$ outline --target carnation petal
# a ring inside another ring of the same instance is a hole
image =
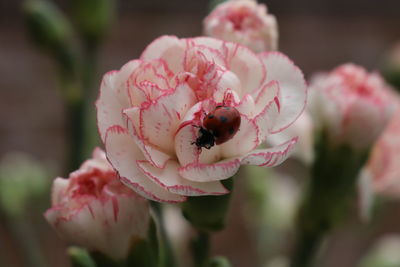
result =
[[[222,180],[227,179],[233,176],[238,170],[241,164],[241,160],[238,156],[237,158],[226,159],[215,163],[205,164],[207,163],[191,163],[184,166],[179,169],[180,175],[189,180],[199,182],[206,182]]]
[[[148,142],[159,148],[163,151],[169,154],[174,154],[174,138],[180,122],[186,113],[195,103],[195,95],[189,86],[185,83],[180,83],[173,92],[163,95],[154,101],[147,107],[141,108],[140,119],[140,124],[141,136],[145,137]]]
[[[255,114],[258,114],[262,112],[265,108],[268,105],[273,101],[279,100],[280,95],[280,91],[279,82],[275,80],[265,84],[257,90],[252,93],[253,98],[255,103]]]
[[[243,157],[242,164],[270,167],[276,166],[280,164],[290,156],[290,153],[293,149],[299,138],[296,137],[280,145],[271,148],[265,149],[258,149],[253,151],[249,153]]]
[[[131,107],[133,108],[126,109],[122,112],[129,118],[128,129],[129,133],[131,134],[137,145],[140,149],[144,155],[147,160],[154,166],[159,168],[163,168],[168,160],[172,157],[171,156],[150,145],[146,144],[146,141],[141,136],[139,132],[140,124],[140,108],[136,107]]]
[[[227,64],[227,68],[238,76],[242,86],[242,95],[243,95],[259,88],[263,83],[266,77],[266,69],[263,63],[260,58],[247,47],[232,43],[225,43],[228,52],[226,56]]]
[[[149,199],[156,201],[176,203],[184,201],[186,198],[169,192],[150,180],[143,172],[142,173],[136,164],[136,160],[143,160],[144,158],[142,153],[127,130],[119,126],[113,126],[108,129],[107,132],[105,144],[108,158],[111,163],[118,173],[122,182],[136,192],[141,195]]]
[[[68,179],[57,177],[53,182],[52,190],[51,195],[52,205],[54,206],[59,205],[64,194],[69,185]]]
[[[138,164],[139,168],[151,179],[169,191],[176,194],[187,196],[215,195],[225,194],[229,192],[219,181],[209,182],[205,182],[201,183],[188,180],[180,176],[178,170],[180,165],[175,161],[169,161],[164,169],[155,168],[150,164],[146,161],[139,161]]]
[[[97,119],[98,129],[102,140],[104,141],[105,137],[106,131],[111,125],[119,125],[123,126],[125,124],[121,115],[123,109],[130,106],[127,88],[124,83],[127,82],[130,73],[142,62],[139,60],[133,60],[123,66],[120,71],[114,71],[106,73],[103,77],[100,89],[100,94],[96,103],[97,113]]]
[[[229,158],[245,154],[255,148],[260,143],[258,138],[259,132],[258,126],[251,120],[245,116],[241,114],[241,122],[239,130],[232,139],[220,145],[223,158]]]
[[[183,63],[184,55],[185,43],[180,40],[175,36],[166,36],[166,35],[158,38],[148,45],[142,54],[140,58],[143,60],[158,59],[164,59],[170,69],[175,73],[180,72],[178,71],[183,71]]]
[[[272,131],[275,133],[283,130],[290,126],[301,114],[305,107],[307,99],[307,87],[301,70],[288,58],[284,54],[277,52],[269,52],[260,54],[260,57],[263,61],[267,70],[267,75],[266,82],[277,81],[279,82],[280,90],[280,114]]]

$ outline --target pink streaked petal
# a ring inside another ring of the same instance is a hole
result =
[[[238,170],[242,164],[272,167],[278,165],[284,161],[289,155],[297,141],[297,137],[277,146],[267,149],[263,149],[255,150],[243,156],[231,158],[209,164],[199,163],[191,163],[184,166],[179,169],[180,175],[186,179],[198,182],[207,182],[226,179],[232,177]]]
[[[198,125],[202,110],[202,104],[203,103],[199,102],[190,109],[186,114],[182,121],[183,121],[179,127],[175,136],[175,151],[178,158],[180,164],[184,165],[198,160],[199,152],[196,145],[192,144],[197,138],[198,129],[192,125]]]
[[[192,163],[184,166],[179,169],[179,172],[181,176],[189,180],[197,182],[208,182],[221,180],[230,178],[237,172],[241,164],[241,158],[232,158],[209,164],[201,163]]]
[[[101,232],[101,227],[98,222],[104,218],[99,218],[96,213],[97,210],[93,210],[90,205],[85,204],[81,207],[77,208],[73,210],[66,210],[62,207],[52,208],[46,211],[45,216],[47,220],[58,232],[62,234],[65,239],[79,245],[81,244],[84,245],[90,249],[99,248],[94,246],[97,244],[103,244],[101,237],[102,236],[97,233]],[[91,225],[91,227],[84,227],[87,225]],[[84,234],[78,233],[82,230]],[[97,201],[98,200],[94,200],[93,203]]]
[[[129,133],[131,134],[135,142],[144,155],[147,160],[151,162],[152,165],[159,168],[163,168],[168,160],[172,157],[171,156],[150,145],[146,144],[145,140],[139,135],[140,119],[140,108],[136,107],[132,108],[126,109],[125,108],[124,113],[127,117],[129,119],[128,128]]]
[[[200,183],[187,180],[180,176],[178,170],[180,165],[175,161],[169,161],[165,168],[163,169],[156,168],[154,167],[146,161],[139,161],[138,164],[139,168],[151,179],[169,191],[176,194],[187,196],[215,195],[225,194],[229,192],[219,181],[212,182],[208,182]]]
[[[248,48],[237,44],[231,43],[224,43],[228,49],[227,60],[227,68],[236,74],[241,82],[242,88],[242,95],[249,93],[259,88],[263,83],[266,77],[266,69],[261,59]]]
[[[284,130],[292,124],[301,114],[305,107],[307,99],[307,86],[302,72],[288,57],[281,53],[277,52],[267,52],[260,54],[260,57],[266,66],[267,74],[266,82],[276,81],[279,82],[280,92],[280,114],[272,131],[274,133]]]
[[[102,140],[104,143],[105,131],[112,125],[117,124],[122,126],[124,123],[121,114],[122,109],[128,107],[130,104],[127,86],[129,77],[136,68],[141,64],[141,60],[132,60],[124,65],[119,71],[112,71],[107,73],[103,76],[98,99],[96,102],[97,114],[97,121],[98,129]]]
[[[62,203],[62,199],[69,185],[69,183],[68,179],[60,178],[62,177],[57,177],[53,182],[52,190],[51,195],[52,206],[56,206]]]
[[[258,149],[251,152],[244,156],[242,160],[242,164],[253,165],[263,166],[268,167],[272,167],[276,166],[280,164],[287,159],[294,147],[297,142],[298,138],[296,137],[280,145],[271,148],[265,149]]]
[[[117,71],[107,73],[103,77],[100,89],[100,94],[98,99],[96,103],[97,113],[97,119],[98,129],[102,140],[104,141],[105,136],[107,128],[113,125],[117,124],[122,126],[124,123],[122,115],[122,110],[129,106],[129,99],[126,90],[117,90],[114,85],[117,74]],[[119,97],[118,92],[120,95]]]
[[[199,156],[200,152],[194,143],[197,137],[198,128],[193,127],[192,122],[188,122],[181,126],[177,133],[175,137],[175,148],[178,159],[181,164],[186,164],[192,162],[197,161]]]
[[[194,39],[188,38],[190,39],[184,39],[186,42],[185,61],[184,59],[185,65],[186,68],[188,63],[195,57],[199,56],[201,57],[206,61],[210,62],[215,63],[221,66],[225,66],[225,59],[223,55],[220,50],[207,46],[199,44],[198,44],[192,40]],[[184,69],[187,70],[187,68]]]
[[[144,81],[147,81],[157,85],[160,88],[164,89],[168,89],[169,88],[169,84],[168,80],[171,78],[169,72],[164,71],[169,69],[163,65],[165,64],[159,63],[164,61],[160,60],[152,60],[150,61],[145,63],[141,65],[141,67],[134,74],[133,80],[132,82],[137,86],[141,85]]]
[[[131,107],[123,110],[123,114],[126,115],[130,122],[131,122],[133,127],[135,131],[135,134],[139,133],[140,125],[140,108],[138,107]]]
[[[255,103],[253,98],[250,94],[246,94],[241,100],[239,104],[236,106],[235,107],[240,113],[248,117],[249,118],[253,118],[255,115]]]
[[[254,99],[255,103],[255,114],[257,114],[261,113],[270,102],[274,100],[274,102],[276,98],[279,99],[280,97],[280,91],[279,82],[274,80],[269,82],[265,84],[259,89],[253,92],[252,95]]]
[[[115,88],[123,87],[125,86],[128,80],[132,74],[143,62],[140,60],[132,60],[130,61],[121,67],[117,74],[114,85],[117,87]]]
[[[161,36],[148,45],[142,54],[140,58],[143,60],[158,59],[163,59],[167,64],[170,70],[175,73],[183,71],[183,61],[184,57],[185,43],[177,38],[176,36]]]
[[[153,182],[137,167],[136,162],[138,160],[144,160],[143,154],[134,141],[132,137],[127,130],[119,126],[113,126],[107,130],[105,146],[106,146],[107,156],[110,162],[118,173],[122,182],[136,192],[144,197],[155,201],[175,203],[185,201],[184,197],[171,193],[164,189],[160,186]]]
[[[93,150],[92,157],[93,158],[88,159],[84,162],[82,164],[79,170],[77,171],[90,171],[93,169],[97,169],[103,171],[111,171],[112,167],[107,160],[106,156],[104,151],[98,147],[97,147]]]
[[[192,41],[197,45],[201,45],[210,47],[217,50],[221,50],[224,54],[227,52],[223,50],[223,47],[224,41],[218,39],[207,37],[197,37],[195,38],[191,38]]]
[[[236,106],[239,102],[240,104],[240,98],[238,94],[235,90],[228,89],[224,91],[224,94],[222,102],[213,101],[217,103],[217,105],[224,104],[222,105],[232,106]]]
[[[130,115],[128,123],[128,131],[137,145],[144,155],[145,158],[154,166],[158,168],[164,168],[164,167],[166,163],[171,157],[171,156],[150,145],[147,144],[145,140],[141,137],[136,129],[135,129],[132,121],[130,121],[131,117],[133,119],[138,115],[132,114],[128,114]],[[132,108],[133,109],[130,109],[128,113],[133,113],[138,111]]]
[[[245,116],[241,114],[241,122],[239,131],[235,135],[232,139],[220,145],[221,149],[221,153],[223,158],[229,158],[242,155],[252,150],[260,144],[258,137],[259,133],[259,130],[256,124],[251,120]]]
[[[164,95],[154,101],[148,106],[141,109],[140,118],[140,124],[141,136],[144,136],[149,143],[159,148],[163,151],[169,154],[174,153],[174,138],[180,122],[187,112],[195,103],[196,98],[191,88],[185,82],[177,85],[175,91]]]
[[[271,132],[278,118],[279,114],[279,101],[277,96],[269,102],[260,113],[253,118],[254,123],[256,124],[259,130],[258,134],[259,142],[260,143],[264,142],[266,138]]]

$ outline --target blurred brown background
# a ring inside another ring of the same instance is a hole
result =
[[[400,0],[307,0],[301,1],[279,0],[265,1],[271,13],[277,16],[280,33],[280,50],[287,54],[305,73],[307,77],[315,71],[331,69],[338,64],[351,61],[365,66],[369,69],[378,69],[385,53],[395,42],[400,40]],[[52,60],[32,46],[27,35],[20,8],[21,1],[1,0],[0,8],[0,156],[13,149],[30,153],[40,160],[52,162],[58,168],[63,160],[65,152],[64,137],[64,110],[58,89],[58,82],[55,68]],[[100,74],[112,69],[117,69],[130,59],[137,58],[146,45],[160,35],[169,34],[185,37],[200,35],[202,30],[202,20],[207,13],[208,0],[189,1],[185,0],[157,0],[131,1],[123,0],[118,2],[119,16],[102,50],[98,82],[100,83]],[[246,240],[246,235],[235,236],[244,229],[234,212],[235,220],[228,229],[218,236],[218,244],[215,249],[217,254],[227,254],[237,266],[254,266],[254,255],[248,254],[252,246]],[[67,266],[62,244],[52,232],[41,237],[42,246],[52,252],[45,256],[50,266]],[[4,245],[8,242],[6,231],[0,227],[0,249],[11,257],[17,266],[23,266],[18,251],[13,250],[13,244]],[[39,233],[45,233],[49,230],[42,219],[38,217]],[[68,13],[68,1],[56,1]],[[234,247],[225,244],[234,243]]]

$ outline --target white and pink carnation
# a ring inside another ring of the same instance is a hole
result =
[[[205,35],[227,41],[238,43],[247,46],[254,51],[257,52],[276,50],[278,45],[278,31],[275,16],[268,14],[266,5],[262,4],[258,4],[256,0],[229,0],[217,6],[203,21],[203,27]]]
[[[346,144],[356,149],[366,150],[373,145],[387,124],[393,111],[392,101],[389,87],[378,73],[369,73],[362,67],[352,64],[345,64],[336,68],[329,73],[318,74],[310,84],[310,103],[308,106],[313,118],[315,125],[319,128],[324,129],[332,142],[336,144]]]
[[[119,181],[117,174],[107,160],[104,152],[97,147],[93,153],[93,158],[84,162],[79,170],[72,172],[68,179],[60,178],[55,178],[52,189],[52,207],[45,212],[45,217],[63,239],[74,245],[78,245],[93,251],[99,251],[116,260],[124,259],[135,242],[146,238],[150,219],[149,204],[147,200],[139,196]]]
[[[162,36],[151,43],[145,50],[139,59],[130,61],[119,70],[107,73],[103,78],[97,103],[97,116],[99,132],[106,148],[107,157],[119,175],[122,182],[141,195],[152,200],[166,202],[184,202],[187,196],[220,195],[229,193],[220,181],[232,177],[242,164],[249,164],[270,167],[278,165],[286,159],[297,141],[295,137],[270,148],[256,149],[271,134],[282,132],[300,116],[306,104],[307,88],[301,71],[283,54],[276,52],[256,54],[246,47],[237,44],[206,37],[182,39],[172,36]],[[241,122],[239,131],[227,142],[214,146],[210,149],[199,149],[194,143],[199,135],[199,129],[206,114],[214,110],[219,105],[234,107],[240,112]]]

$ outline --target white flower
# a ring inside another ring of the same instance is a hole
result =
[[[151,43],[138,60],[130,61],[119,70],[107,73],[103,79],[97,104],[97,115],[99,131],[106,148],[107,157],[120,176],[121,181],[143,196],[156,201],[179,202],[186,200],[186,196],[217,195],[229,193],[219,181],[232,177],[243,163],[264,166],[275,166],[285,160],[296,142],[296,137],[266,149],[255,149],[272,134],[283,131],[299,117],[305,106],[307,90],[302,72],[283,54],[276,52],[263,53],[258,56],[244,46],[206,37],[181,39],[171,36],[162,36]],[[228,106],[237,110],[241,120],[239,131],[228,141],[213,146],[209,149],[199,148],[195,143],[201,134],[198,127],[202,127],[205,116],[219,106]]]

